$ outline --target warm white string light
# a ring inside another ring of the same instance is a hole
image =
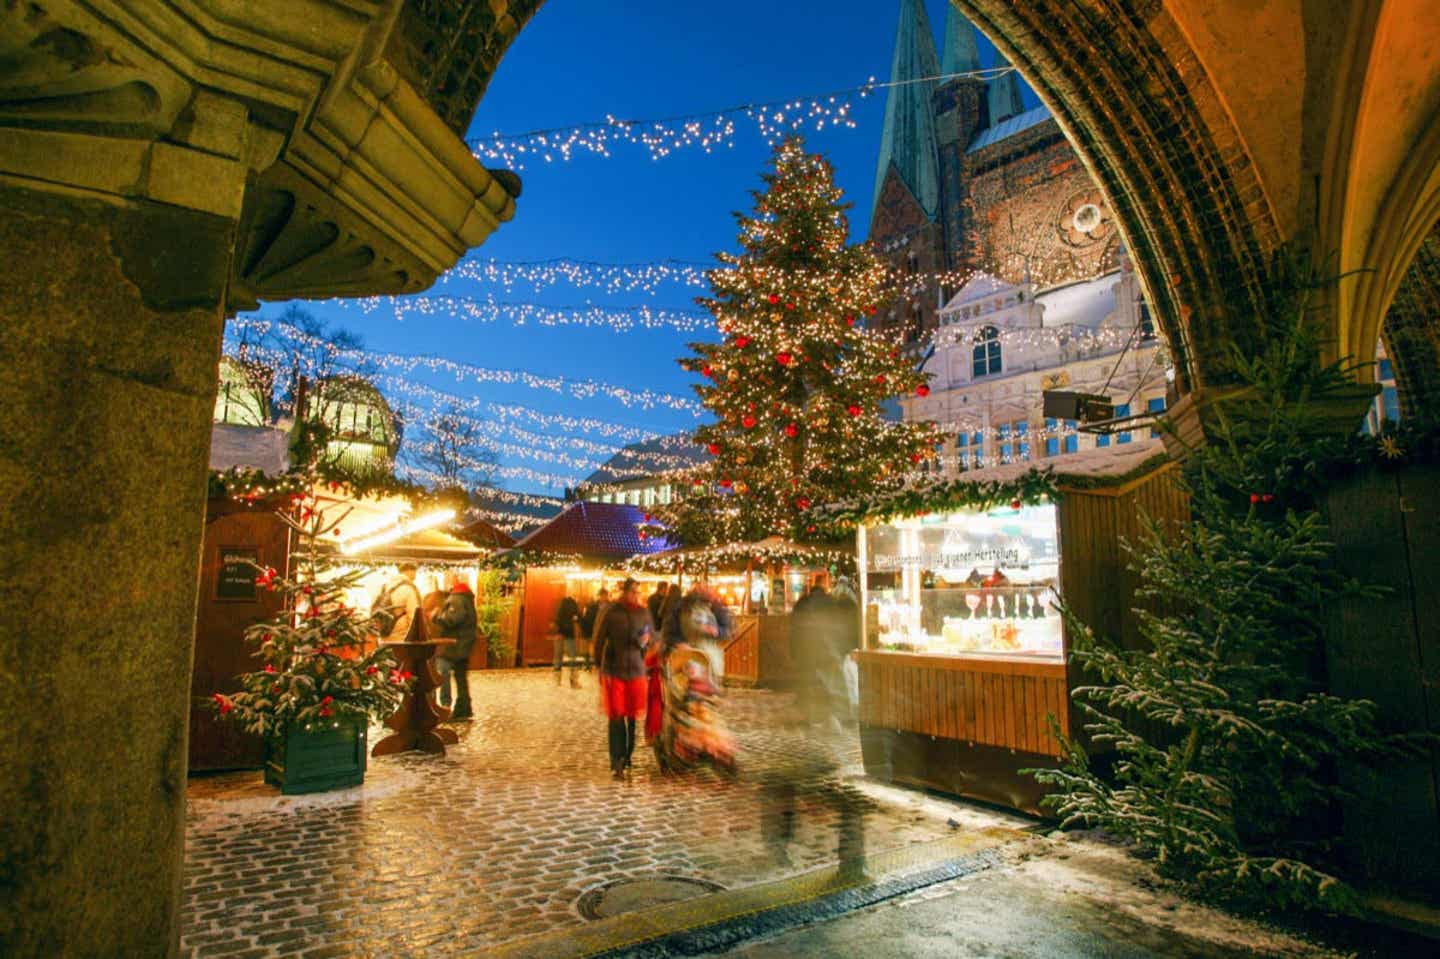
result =
[[[633,389],[593,380],[577,380],[555,375],[543,375],[524,370],[486,368],[441,357],[399,354],[346,348],[289,327],[286,334],[298,342],[324,353],[334,361],[411,374],[418,370],[451,375],[458,381],[515,385],[588,399],[600,396],[643,409],[663,407],[700,416],[704,409],[697,401],[683,396],[646,389]],[[235,317],[230,323],[238,330],[248,330],[263,336],[272,328],[272,321],[253,317]],[[277,360],[289,360],[290,356],[274,351],[251,347],[255,354]]]
[[[852,114],[855,100],[863,100],[878,90],[913,84],[928,84],[964,77],[991,80],[1015,69],[1008,66],[899,81],[877,82],[873,76],[860,86],[796,99],[737,105],[707,112],[648,120],[633,120],[607,115],[604,120],[514,134],[496,133],[469,141],[470,148],[483,162],[502,162],[513,169],[522,169],[526,158],[567,161],[580,152],[609,158],[615,146],[632,145],[644,147],[655,161],[681,149],[698,147],[709,153],[721,147],[734,147],[738,119],[747,121],[771,146],[787,135],[806,130],[818,132],[830,127],[852,128],[856,125]]]

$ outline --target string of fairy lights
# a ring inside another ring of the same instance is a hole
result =
[[[528,159],[567,162],[581,154],[610,158],[617,147],[642,147],[654,161],[681,150],[697,148],[706,153],[734,146],[741,123],[751,128],[770,146],[791,134],[857,126],[853,114],[856,103],[884,89],[915,84],[933,84],[965,77],[990,81],[1015,69],[1005,66],[881,83],[871,76],[864,84],[832,92],[774,101],[740,104],[710,111],[652,119],[626,119],[607,114],[603,119],[566,126],[515,133],[497,132],[470,140],[467,144],[478,159],[520,170]]]

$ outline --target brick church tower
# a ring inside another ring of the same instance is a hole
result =
[[[891,308],[876,318],[879,329],[899,335],[906,344],[921,344],[938,325],[938,311],[974,271],[987,273],[1008,284],[1029,283],[1040,289],[1101,275],[1119,268],[1119,237],[1107,204],[1045,106],[1026,109],[1022,81],[1014,70],[988,80],[966,75],[980,70],[976,29],[953,6],[948,9],[942,52],[938,52],[923,0],[901,0],[868,237],[895,268],[916,278]],[[1002,57],[994,67],[1009,66]]]

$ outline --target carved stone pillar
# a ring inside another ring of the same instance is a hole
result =
[[[225,314],[263,300],[421,290],[513,213],[519,180],[481,168],[458,137],[500,56],[540,0],[34,0],[0,10],[0,280],[0,710],[0,951],[9,957],[102,955],[164,957],[178,948],[189,678],[211,421]]]

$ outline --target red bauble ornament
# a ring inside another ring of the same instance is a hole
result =
[[[930,389],[928,385],[921,383],[916,389],[917,396],[924,397],[929,395]]]
[[[366,668],[366,674],[372,676],[378,674],[378,667],[372,665]]]
[[[702,367],[702,375],[708,378],[713,378],[714,372],[712,368],[708,363]]]
[[[717,456],[720,454],[721,448],[718,444],[712,443],[706,447],[711,456]]]
[[[920,453],[913,453],[910,457],[912,463],[919,463],[923,458]]]
[[[885,381],[885,376],[882,374],[880,374],[875,377],[875,383],[878,385],[883,385]]]
[[[864,410],[858,405],[852,404],[847,407],[847,411],[851,417],[859,417]]]
[[[742,335],[735,338],[735,347],[742,348],[748,346],[751,341],[750,337]]]
[[[747,429],[753,428],[757,422],[756,418],[752,415],[747,415],[742,418],[742,426]]]
[[[1268,493],[1264,494],[1263,493],[1261,498],[1263,503],[1271,503],[1275,501],[1275,495]]]
[[[847,317],[847,324],[852,327],[854,327],[858,321],[858,317],[852,315]]]
[[[807,525],[807,532],[815,532],[817,527],[813,524]]]
[[[648,534],[643,530],[638,532],[638,539],[642,541],[646,540],[648,538]]]
[[[796,304],[788,301],[785,305],[786,309],[792,311],[796,309]]]
[[[790,423],[785,426],[784,431],[787,436],[793,438],[797,436],[799,431],[798,426],[794,423]]]
[[[871,315],[875,315],[878,311],[878,307],[874,305],[870,305],[866,310],[867,314]]]
[[[811,500],[805,497],[800,497],[795,500],[795,504],[798,509],[803,510],[810,508]]]
[[[267,664],[264,668],[264,672],[268,674],[275,674],[277,671],[276,667],[272,664]]]
[[[771,293],[767,298],[769,303],[773,305],[779,303],[780,297],[776,294]]]
[[[792,354],[786,351],[782,351],[776,354],[776,359],[779,364],[783,366],[788,366],[795,360]]]
[[[1022,502],[1019,498],[1015,498],[1010,501],[1010,507],[1013,509],[1018,510],[1023,506]]]
[[[1260,494],[1256,493],[1252,493],[1249,498],[1252,505],[1258,504],[1261,500]]]
[[[729,479],[721,479],[718,484],[723,488],[732,488],[732,481]]]

